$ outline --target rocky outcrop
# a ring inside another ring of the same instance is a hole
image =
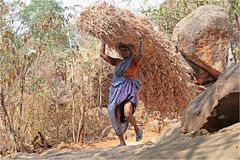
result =
[[[229,126],[235,123],[239,122],[239,98],[240,86],[239,82],[240,70],[240,62],[225,71],[213,85],[194,99],[190,103],[185,110],[183,115],[182,124],[182,132],[186,132],[197,131],[202,128],[206,128],[209,132],[213,132],[225,127]]]
[[[218,76],[222,73],[226,66],[226,61],[229,44],[230,38],[230,32],[231,28],[228,15],[223,8],[213,5],[207,5],[200,7],[194,11],[188,16],[182,19],[176,26],[174,30],[173,37],[176,46],[181,53],[194,64],[193,68],[195,72],[195,76],[200,79],[200,83],[202,83],[209,78],[209,75],[214,78],[218,78]]]
[[[132,155],[126,158],[130,160],[133,159],[240,159],[240,151],[239,147],[240,143],[240,139],[239,134],[240,125],[239,123],[219,131],[217,134],[198,136],[191,139],[191,135],[183,135],[175,136],[168,140],[158,144],[151,148],[138,154]]]
[[[145,129],[146,129],[153,132],[159,132],[161,128],[160,121],[158,120],[154,120],[150,122],[149,121],[148,125],[146,125]]]

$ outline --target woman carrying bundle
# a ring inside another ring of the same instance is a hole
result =
[[[137,72],[140,63],[143,57],[144,52],[143,41],[143,35],[140,39],[140,44],[139,55],[133,58],[134,46],[130,44],[119,43],[116,47],[118,52],[122,57],[122,59],[113,58],[105,54],[105,43],[102,44],[101,49],[100,56],[108,63],[114,66],[116,66],[115,71],[115,76],[112,80],[112,84],[110,88],[109,95],[109,102],[108,111],[111,121],[113,127],[120,140],[120,146],[126,145],[123,135],[126,132],[129,121],[133,125],[135,130],[136,136],[136,141],[141,141],[143,134],[143,130],[138,126],[134,117],[132,116],[135,111],[137,106],[137,93],[141,86],[141,82],[138,80],[136,80]]]

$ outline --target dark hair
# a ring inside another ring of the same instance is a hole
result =
[[[132,54],[134,50],[134,45],[130,44],[119,43],[118,45],[117,43],[117,47],[120,49],[121,48],[127,48]]]

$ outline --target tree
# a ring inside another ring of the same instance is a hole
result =
[[[161,29],[168,34],[169,37],[171,37],[173,32],[174,27],[175,27],[178,22],[197,8],[203,5],[212,4],[221,6],[225,8],[229,13],[232,22],[235,22],[239,24],[239,20],[235,17],[239,17],[240,11],[239,13],[240,7],[239,0],[231,0],[227,3],[223,0],[191,0],[185,1],[187,0],[168,0],[163,3],[158,7],[151,7],[144,11],[142,11],[144,14],[151,18],[154,23]]]
[[[229,4],[228,8],[228,12],[230,16],[230,18],[233,24],[235,22],[237,25],[238,30],[240,31],[240,17],[239,19],[240,15],[240,0],[228,0],[230,1]]]
[[[26,25],[27,26],[29,30],[31,35],[37,40],[44,41],[54,46],[58,46],[58,47],[62,45],[65,46],[67,45],[66,34],[66,28],[64,25],[64,21],[63,14],[64,10],[61,5],[62,4],[54,0],[32,0],[30,4],[23,9],[20,15],[22,23]]]
[[[8,4],[9,12],[4,13],[7,18],[1,18],[0,45],[0,135],[3,131],[2,126],[6,128],[5,134],[9,137],[5,142],[12,144],[17,141],[21,144],[29,144],[39,131],[49,139],[54,144],[61,142],[84,142],[87,138],[89,139],[100,133],[104,126],[109,125],[108,117],[102,114],[100,108],[99,99],[99,88],[103,85],[99,79],[104,81],[111,70],[110,66],[103,65],[98,57],[99,43],[95,38],[89,36],[85,36],[72,26],[68,24],[68,15],[64,14],[66,8],[62,8],[61,4],[53,0],[33,0],[28,6],[20,1],[14,1]],[[21,150],[25,147],[20,145],[16,147]],[[0,136],[0,141],[4,141],[4,137]],[[96,117],[96,113],[102,115]],[[89,135],[84,134],[87,131]],[[4,153],[1,149],[0,153]]]

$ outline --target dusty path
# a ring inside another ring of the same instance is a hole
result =
[[[108,141],[93,143],[94,144],[82,145],[78,144],[70,145],[63,145],[53,149],[44,152],[40,154],[34,153],[18,153],[17,155],[13,155],[11,156],[17,159],[19,158],[23,159],[27,158],[34,159],[100,159],[123,159],[127,157],[132,154],[139,153],[146,149],[154,144],[154,142],[159,134],[159,133],[147,131],[144,132],[144,136],[142,140],[143,141],[137,142],[135,140],[134,132],[133,130],[129,130],[127,136],[127,141],[126,139],[127,146],[123,146],[119,147],[117,145],[119,144],[118,139],[106,140]]]
[[[133,131],[129,131],[127,132],[131,132],[127,134],[126,144],[131,146],[132,145],[136,145],[145,143],[150,141],[154,142],[158,136],[159,134],[159,133],[147,131],[144,131],[144,135],[142,140],[140,142],[136,142],[135,139],[134,133]],[[94,147],[99,148],[114,147],[118,145],[119,144],[119,140],[118,139],[114,139],[112,140],[108,140],[104,142],[100,142],[93,144]]]
[[[116,147],[116,144],[118,144],[118,140],[111,140],[104,142],[100,142],[89,145],[80,146],[76,145],[69,146],[65,148],[61,149],[57,149],[57,148],[49,150],[41,154],[20,153],[14,156],[13,155],[14,159],[23,159],[27,158],[32,159],[131,159],[185,159],[229,159],[240,160],[240,123],[235,124],[229,127],[223,129],[218,132],[209,135],[204,133],[198,134],[179,134],[179,123],[175,123],[174,125],[162,132],[159,137],[157,133],[151,132],[146,132],[144,139],[140,142],[135,142],[134,136],[130,136],[127,140],[127,146],[120,147]],[[13,159],[9,157],[5,159]]]

